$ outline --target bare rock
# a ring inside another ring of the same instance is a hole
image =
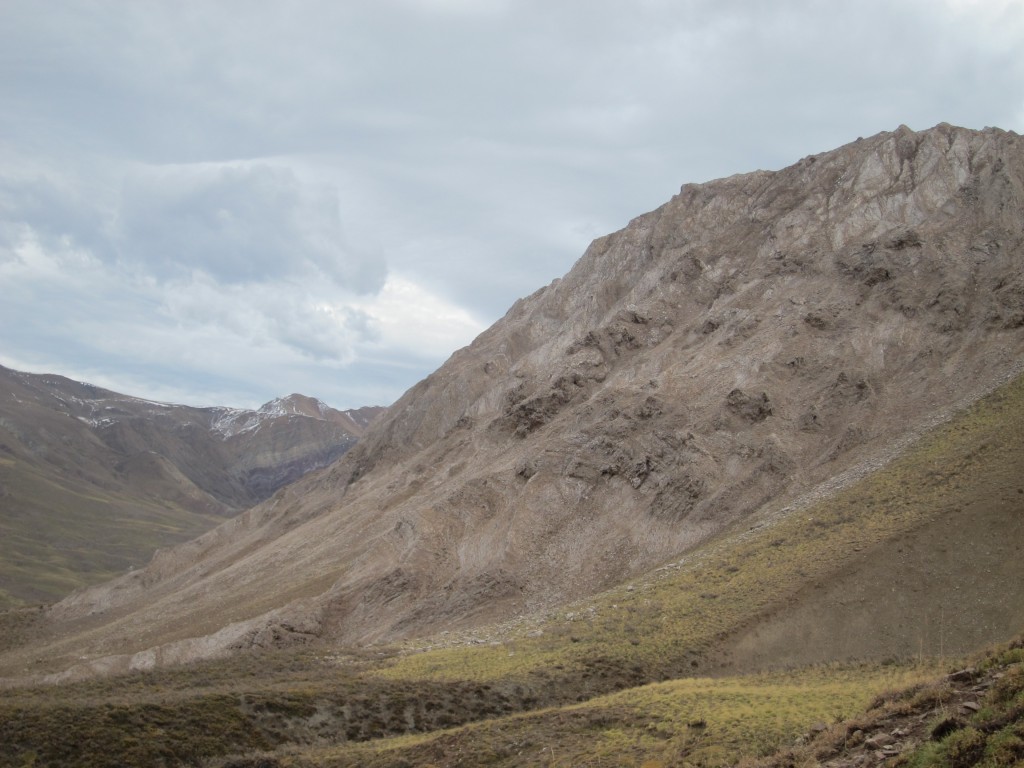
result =
[[[977,678],[977,670],[972,667],[968,667],[947,675],[947,679],[952,682],[970,682]]]
[[[763,392],[758,395],[751,395],[738,388],[731,391],[726,398],[728,409],[748,422],[754,423],[762,421],[773,414],[772,406],[767,393]]]
[[[878,733],[866,739],[864,743],[865,743],[866,748],[874,750],[889,746],[895,743],[895,739],[888,733]]]

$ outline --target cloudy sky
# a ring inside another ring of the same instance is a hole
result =
[[[683,184],[761,168],[777,169],[817,152],[905,123],[919,130],[943,121],[975,128],[994,125],[1024,133],[1024,0],[749,0],[428,0],[148,1],[0,0],[0,363],[22,370],[56,372],[136,395],[191,404],[251,406],[296,390],[340,407],[389,403],[505,312],[511,303],[564,273],[592,240],[665,201]]]

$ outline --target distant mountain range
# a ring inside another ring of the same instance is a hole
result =
[[[222,520],[271,496],[278,488],[334,461],[350,449],[383,409],[375,406],[340,412],[311,397],[296,394],[274,400],[253,411],[220,407],[201,408],[154,402],[117,393],[60,376],[23,373],[0,367],[0,596],[0,602],[51,601],[78,587],[145,564],[156,548],[195,537]]]

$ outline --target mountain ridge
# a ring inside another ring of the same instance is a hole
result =
[[[1021,546],[1024,504],[1019,493],[1024,443],[1024,377],[1016,378],[903,449],[900,457],[827,498],[810,499],[799,510],[769,509],[643,577],[554,611],[498,625],[369,649],[324,645],[236,654],[224,658],[51,687],[12,687],[7,679],[0,721],[6,757],[17,766],[31,755],[41,765],[64,765],[70,760],[98,766],[206,759],[213,765],[352,766],[466,762],[513,766],[550,764],[553,752],[570,764],[730,765],[743,756],[762,755],[867,706],[876,697],[982,660],[953,661],[947,654],[965,651],[1014,634],[1024,621],[1024,604],[1016,587],[1024,576],[1024,559],[1005,552]],[[872,655],[849,665],[833,647],[821,665],[801,622],[785,622],[788,652],[806,652],[796,669],[791,655],[754,666],[753,672],[736,677],[743,632],[795,607],[816,607],[816,626],[842,628],[851,609],[868,622],[843,639],[869,645]],[[879,559],[892,561],[887,573],[861,574],[854,583],[872,599],[843,594],[837,606],[814,599],[823,585],[840,586],[854,570],[872,569]],[[23,642],[40,613],[0,614],[3,641]],[[946,700],[940,684],[933,697],[914,699],[940,721]],[[904,552],[907,541],[940,557],[918,563]],[[975,600],[987,603],[1001,627],[979,623]],[[904,599],[907,609],[890,622],[885,611]],[[965,558],[949,543],[967,540],[973,549]]]
[[[31,374],[0,367],[0,483],[6,530],[0,587],[9,597],[32,600],[61,598],[73,586],[145,563],[155,546],[190,539],[227,517],[266,498],[283,485],[340,457],[360,436],[383,408],[337,411],[314,399],[299,395],[272,400],[259,410],[195,407],[136,398],[53,374]],[[41,573],[47,562],[60,579]]]

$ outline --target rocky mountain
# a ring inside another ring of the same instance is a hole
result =
[[[255,411],[217,407],[199,408],[146,401],[54,375],[27,374],[0,367],[0,506],[5,533],[0,549],[0,593],[16,600],[59,599],[73,587],[143,565],[156,547],[195,537],[222,520],[271,496],[278,488],[330,463],[349,450],[383,408],[337,411],[314,399],[297,394],[271,401]]]
[[[397,639],[500,620],[585,597],[664,564],[768,511],[784,516],[887,463],[915,436],[1020,372],[1024,342],[1024,144],[1013,132],[967,130],[943,124],[919,133],[903,127],[804,159],[778,172],[759,171],[683,188],[669,202],[594,243],[566,276],[513,305],[506,316],[403,396],[343,459],[189,543],[160,553],[147,568],[74,594],[49,610],[39,626],[48,667],[57,671],[84,657],[71,674],[146,667],[244,649],[329,641],[359,643]]]

